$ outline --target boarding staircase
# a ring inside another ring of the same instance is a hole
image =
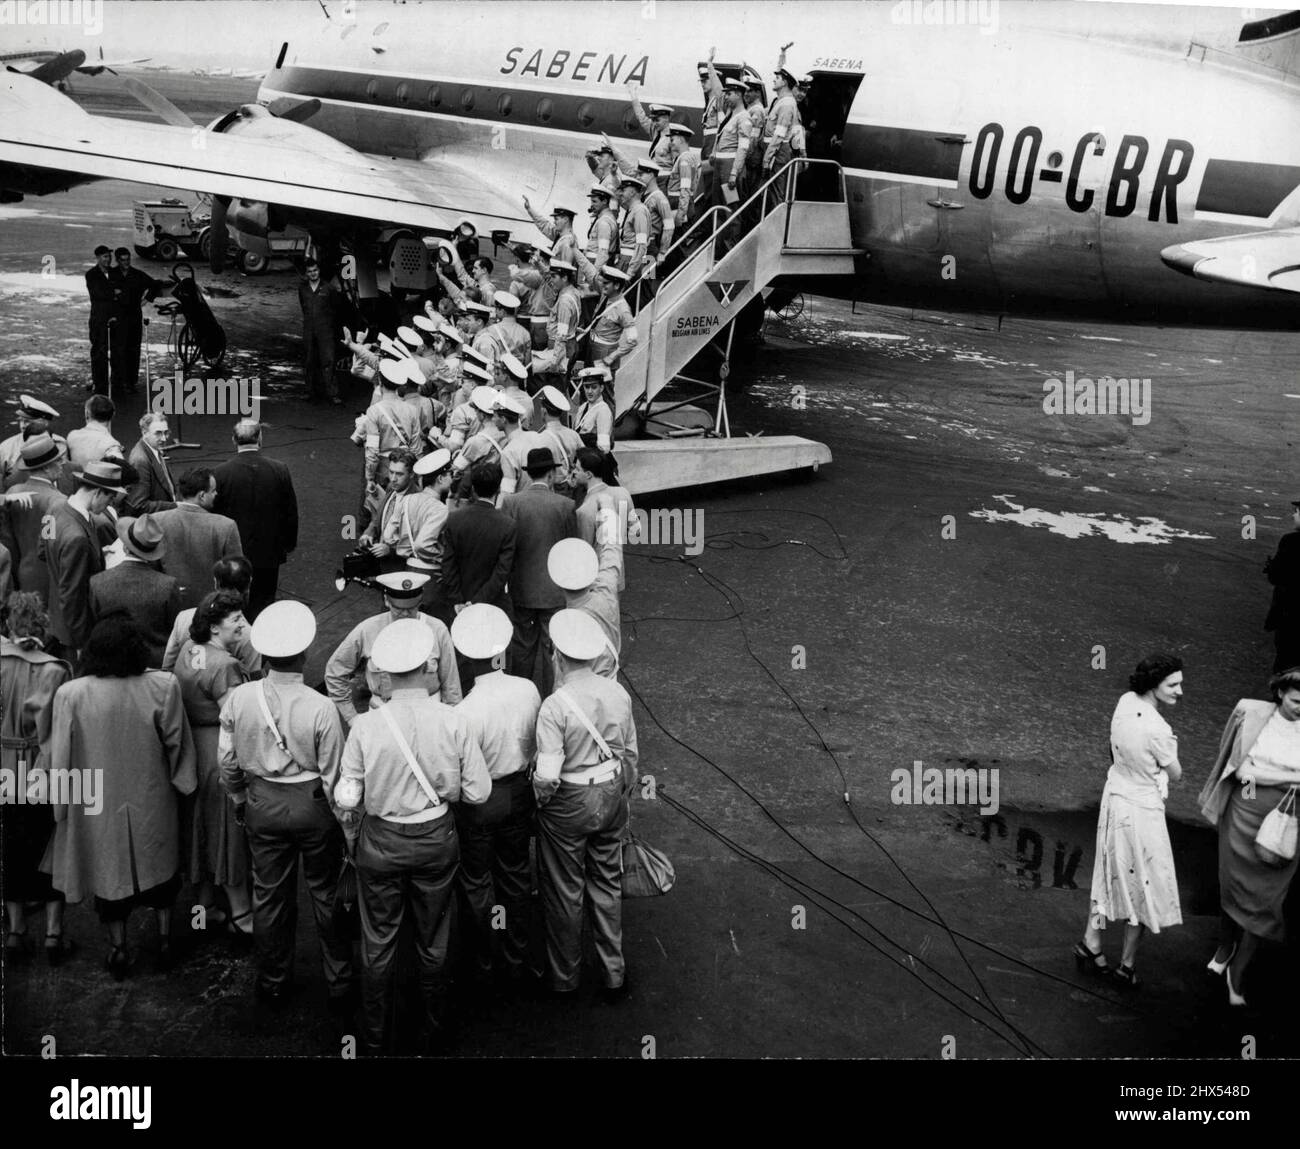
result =
[[[624,440],[616,446],[622,483],[634,494],[820,465],[831,460],[825,445],[794,436],[746,436],[732,440],[725,401],[735,318],[778,277],[852,276],[857,250],[852,245],[843,173],[838,162],[796,158],[771,176],[734,210],[719,205],[708,210],[674,242],[663,264],[670,269],[657,283],[634,282],[624,294],[633,310],[638,336],[637,347],[619,363],[614,382],[615,421],[632,413],[670,428],[665,438]],[[704,400],[717,400],[711,428],[683,426],[672,430],[672,415]],[[716,382],[687,375],[688,365],[708,347],[721,348]],[[674,380],[703,390],[687,398],[665,403],[655,399]],[[819,192],[833,182],[827,176],[834,175],[835,199],[800,199],[800,189],[818,178]]]

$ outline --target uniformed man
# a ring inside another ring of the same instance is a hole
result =
[[[68,453],[68,444],[63,436],[53,434],[49,426],[58,417],[58,412],[47,404],[29,395],[23,394],[18,397],[17,421],[18,433],[0,442],[0,491],[6,490],[11,483],[21,481],[16,474],[24,442],[34,435],[49,432],[55,443]]]
[[[532,427],[534,416],[534,406],[532,398],[525,389],[529,373],[528,367],[511,353],[504,353],[499,358],[495,366],[496,375],[495,382],[499,397],[508,397],[520,408],[521,426],[527,430]]]
[[[344,839],[332,810],[344,738],[335,706],[302,680],[306,653],[316,634],[316,618],[305,604],[287,599],[264,608],[251,628],[250,643],[262,655],[265,678],[235,687],[226,697],[220,713],[219,749],[221,780],[244,826],[251,856],[253,932],[258,951],[256,995],[273,1006],[284,1002],[291,985],[297,917],[297,868],[301,861],[315,920],[331,1008],[346,1012],[356,995],[350,940],[337,935],[333,925],[333,900],[343,862]]]
[[[672,167],[667,190],[669,201],[674,210],[676,227],[681,232],[695,219],[695,200],[697,193],[699,162],[698,156],[689,148],[693,132],[687,125],[673,123],[669,129],[673,154]]]
[[[503,437],[500,444],[500,463],[503,477],[500,489],[501,496],[509,495],[528,484],[524,477],[529,451],[543,445],[540,433],[525,429],[525,415],[513,396],[502,395],[498,402],[498,408],[503,420]]]
[[[493,965],[492,938],[500,933],[499,967],[505,979],[517,983],[524,973],[529,933],[529,907],[532,879],[529,851],[535,805],[529,776],[536,759],[536,726],[542,698],[531,680],[504,672],[505,653],[514,634],[510,618],[496,606],[481,603],[468,605],[453,621],[452,636],[456,649],[472,668],[474,685],[456,709],[469,728],[483,754],[492,783],[491,795],[481,806],[459,804],[455,809],[461,854],[458,882],[468,908],[465,934],[467,955],[479,974],[490,973]],[[504,913],[504,923],[493,925],[495,913]]]
[[[539,889],[545,922],[548,986],[555,993],[571,993],[579,987],[584,896],[590,907],[592,931],[607,998],[621,998],[627,985],[621,933],[621,843],[628,816],[628,796],[637,776],[638,749],[630,698],[621,685],[592,671],[592,664],[605,648],[605,638],[597,621],[586,612],[566,609],[555,613],[549,630],[557,652],[560,685],[541,706],[537,727],[538,756],[533,788],[537,804]]]
[[[742,102],[747,86],[740,80],[729,79],[725,85],[725,112],[719,128],[717,145],[713,154],[714,175],[712,204],[734,208],[740,200],[747,198],[750,189],[747,174],[748,153],[755,141],[753,124]]]
[[[629,175],[620,180],[620,201],[624,211],[620,233],[620,251],[619,266],[627,275],[630,281],[637,279],[646,268],[653,268],[653,264],[648,261],[651,223],[649,211],[642,201],[644,184],[638,177]]]
[[[555,386],[545,384],[536,396],[544,415],[545,423],[540,435],[543,446],[549,447],[556,462],[554,489],[563,495],[571,495],[573,490],[572,477],[572,465],[576,452],[584,445],[581,436],[562,421],[571,409],[571,404],[565,395]]]
[[[505,419],[502,409],[502,402],[521,413],[520,405],[513,399],[508,400],[496,389],[489,389],[493,411],[485,417],[478,431],[468,437],[465,444],[453,461],[453,496],[458,503],[472,497],[472,470],[477,463],[489,461],[499,464],[501,446],[505,431]]]
[[[448,418],[446,433],[441,443],[456,456],[471,436],[478,432],[495,409],[495,390],[489,385],[492,378],[488,371],[477,364],[466,359],[462,367],[465,384],[475,384],[468,400],[454,406]]]
[[[449,626],[454,613],[441,593],[441,573],[444,544],[443,534],[449,514],[448,499],[452,485],[451,454],[448,450],[439,448],[422,458],[415,464],[415,472],[420,481],[425,499],[437,503],[438,507],[428,508],[428,513],[440,520],[432,543],[423,554],[414,555],[409,565],[430,575],[421,600],[421,609]]]
[[[773,77],[774,99],[765,119],[762,138],[763,153],[762,166],[762,178],[766,179],[786,165],[793,158],[793,138],[800,123],[798,108],[792,92],[795,82],[792,74],[780,66]],[[776,195],[784,195],[789,173],[786,177],[773,186]]]
[[[596,275],[616,254],[618,239],[618,222],[611,207],[616,195],[604,186],[594,185],[589,190],[589,212],[594,218],[589,230],[585,255],[592,268],[592,275]]]
[[[417,620],[428,628],[432,635],[429,658],[421,680],[426,694],[452,706],[463,697],[454,651],[447,627],[437,619],[420,611],[419,606],[429,575],[408,571],[399,571],[378,575],[374,581],[383,591],[386,611],[369,617],[355,627],[336,648],[327,663],[324,678],[328,696],[336,704],[345,727],[351,728],[360,710],[377,708],[390,694],[391,686],[385,673],[373,664],[371,654],[378,635],[389,623],[406,619]]]
[[[555,301],[547,320],[547,348],[533,353],[532,372],[535,377],[550,374],[563,375],[576,353],[578,332],[581,321],[581,300],[576,287],[577,267],[568,261],[552,258],[549,265],[549,278],[555,294]]]
[[[527,264],[510,264],[509,269],[510,278],[510,294],[520,298],[520,322],[529,332],[532,352],[536,353],[547,346],[546,325],[557,294],[549,273],[549,263],[551,256],[549,249],[534,249],[522,244],[517,250],[528,255]]]
[[[612,199],[616,196],[619,170],[612,146],[606,139],[586,153],[587,163],[597,182],[597,186],[603,187]]]
[[[652,161],[667,162],[669,154],[669,142],[667,136],[667,127],[675,111],[673,107],[653,102],[644,108],[638,98],[639,85],[634,81],[628,84],[634,116],[650,139],[649,154]]]
[[[637,165],[637,174],[643,181],[645,189],[642,198],[650,217],[650,240],[648,250],[657,266],[663,264],[663,258],[674,242],[675,214],[663,188],[671,174],[671,168],[643,162]]]
[[[129,394],[137,391],[140,353],[143,331],[141,308],[144,301],[154,299],[169,287],[167,282],[150,276],[142,270],[132,266],[132,254],[129,248],[120,247],[115,250],[116,267],[112,273],[120,290],[119,304],[120,316],[114,327],[111,381],[112,391]]]
[[[572,230],[576,214],[573,209],[560,205],[551,208],[551,219],[547,220],[532,208],[529,199],[525,196],[522,201],[526,210],[538,229],[552,244],[551,258],[574,263],[578,247],[576,236]]]
[[[602,298],[590,336],[590,352],[593,366],[603,365],[612,373],[639,341],[634,315],[623,293],[628,285],[628,274],[615,267],[605,266],[599,276]]]
[[[84,275],[90,303],[89,333],[92,383],[91,388],[95,393],[108,395],[110,386],[110,341],[116,338],[116,328],[122,321],[123,286],[112,272],[112,250],[104,244],[94,248],[95,264]]]
[[[701,123],[702,134],[701,151],[701,162],[708,165],[715,150],[723,106],[723,85],[721,79],[714,66],[716,49],[711,47],[706,64],[697,68],[705,103]]]
[[[461,321],[462,334],[469,345],[490,363],[495,360],[499,345],[492,337],[487,334],[486,328],[492,317],[492,310],[483,304],[468,300],[463,304],[464,312]]]
[[[463,338],[458,329],[448,324],[443,324],[433,333],[433,343],[437,364],[433,381],[437,397],[449,414],[461,400],[457,397],[464,383],[462,350]],[[438,435],[431,435],[431,442],[442,445]]]
[[[390,678],[393,693],[386,704],[356,719],[346,741],[335,795],[349,839],[354,843],[361,913],[363,1049],[369,1056],[384,1052],[398,937],[409,914],[425,1011],[425,1052],[445,1052],[449,1027],[447,961],[452,921],[450,910],[460,852],[455,819],[447,816],[450,803],[482,804],[490,797],[492,784],[484,758],[467,722],[451,706],[428,696],[421,678],[435,646],[432,633],[413,619],[391,622],[375,638],[371,661]]]
[[[597,550],[581,538],[564,539],[556,543],[548,556],[548,573],[564,593],[565,608],[585,611],[599,624],[605,641],[604,650],[591,662],[595,674],[617,680],[621,647],[621,615],[618,583],[622,567],[622,547],[612,497],[606,494],[602,506],[602,517],[597,537]]]
[[[520,299],[511,293],[498,291],[493,298],[496,316],[496,321],[486,329],[486,335],[496,343],[495,358],[510,353],[526,367],[532,357],[532,341],[531,332],[518,322],[517,316],[521,305]]]
[[[574,416],[573,427],[584,444],[608,453],[612,448],[613,422],[612,410],[604,397],[604,390],[611,378],[607,368],[598,365],[580,370],[577,377],[582,391],[583,401]]]
[[[361,525],[365,528],[382,495],[382,489],[388,478],[388,457],[395,450],[415,452],[414,448],[421,437],[419,418],[413,408],[402,402],[397,393],[398,386],[409,379],[406,367],[395,360],[387,359],[380,363],[379,382],[382,393],[381,401],[371,405],[359,420],[351,441],[364,446],[364,469],[365,491]]]

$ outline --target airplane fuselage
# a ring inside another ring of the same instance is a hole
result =
[[[716,43],[719,61],[749,62],[769,81],[779,41],[796,39],[789,66],[852,96],[839,136],[855,243],[867,253],[854,280],[818,282],[817,290],[912,306],[973,308],[1011,313],[1052,312],[1148,321],[1295,328],[1300,312],[1293,295],[1198,281],[1164,266],[1159,252],[1173,244],[1277,226],[1300,179],[1300,88],[1286,77],[1241,67],[1213,51],[1195,50],[1197,31],[1178,32],[1176,11],[1125,8],[1091,15],[1085,29],[1058,5],[1003,6],[998,28],[900,22],[908,6],[882,4],[805,6],[792,26],[787,5],[749,8],[743,20],[731,4],[661,5],[650,20],[643,5],[432,5],[362,10],[354,26],[290,48],[267,75],[258,98],[315,97],[323,104],[311,125],[362,151],[404,158],[436,157],[462,163],[543,206],[562,201],[581,209],[591,177],[581,155],[603,132],[640,156],[648,142],[631,114],[626,82],[637,82],[642,100],[668,103],[698,132],[703,104],[695,66]],[[455,42],[438,35],[442,20],[453,21]]]

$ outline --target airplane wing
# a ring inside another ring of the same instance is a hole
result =
[[[78,173],[95,179],[120,179],[264,202],[330,215],[447,232],[467,217],[483,232],[501,228],[534,242],[541,239],[530,219],[500,193],[461,167],[435,161],[391,161],[360,153],[307,126],[275,117],[257,106],[225,118],[220,129],[144,123],[90,115],[63,94],[27,76],[11,72],[0,79],[0,183],[26,168],[47,177],[52,187],[82,182],[74,178],[58,185],[58,173]]]
[[[1161,258],[1171,268],[1207,281],[1290,292],[1300,294],[1300,227],[1289,227],[1253,233],[1221,237],[1172,246],[1161,251]]]
[[[97,75],[102,71],[106,69],[111,71],[116,68],[123,68],[148,62],[153,58],[147,57],[143,58],[112,60],[104,60],[101,53],[101,57],[88,63],[77,67],[76,72],[92,75]]]

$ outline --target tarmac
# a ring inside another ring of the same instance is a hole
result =
[[[1293,944],[1264,949],[1245,984],[1251,1008],[1229,1012],[1222,984],[1203,973],[1218,929],[1214,835],[1194,806],[1235,700],[1262,696],[1272,658],[1263,563],[1290,524],[1300,393],[1297,336],[938,315],[807,298],[798,317],[771,319],[747,390],[728,399],[735,433],[797,434],[829,444],[834,462],[815,475],[774,476],[653,496],[645,505],[702,513],[706,545],[698,556],[673,543],[629,548],[623,667],[655,796],[634,800],[635,830],[672,857],[678,881],[667,897],[626,902],[623,937],[633,991],[616,1007],[598,1000],[593,970],[575,1001],[518,1000],[466,989],[459,1055],[641,1057],[648,1036],[663,1057],[967,1057],[1137,1058],[1238,1055],[1246,1033],[1262,1059],[1297,1055]],[[37,964],[4,972],[4,1052],[34,1054],[51,1034],[61,1054],[262,1056],[336,1054],[342,1030],[326,1016],[309,910],[301,902],[296,1002],[274,1018],[252,1004],[252,961],[231,941],[188,930],[184,899],[174,926],[186,959],[170,973],[154,971],[152,922],[132,921],[136,975],[117,985],[101,967],[106,946],[89,905],[69,907],[67,930],[82,952],[57,972]],[[291,464],[301,507],[301,546],[282,571],[281,593],[310,603],[321,621],[307,681],[350,627],[382,606],[369,590],[332,587],[360,489],[361,452],[346,440],[364,396],[336,408],[303,401],[294,274],[283,265],[262,278],[197,270],[231,342],[223,374],[260,377],[267,452]],[[1077,975],[1068,951],[1084,929],[1110,714],[1135,662],[1156,649],[1185,659],[1185,696],[1170,716],[1185,773],[1168,804],[1185,922],[1142,942],[1135,995]],[[88,374],[83,274],[95,243],[130,244],[130,203],[160,190],[106,182],[0,209],[0,404],[32,391],[61,411],[60,432],[78,425]],[[1045,413],[1044,380],[1075,376],[1150,378],[1150,417]],[[930,768],[998,771],[998,813],[981,817],[975,804],[899,804],[894,771]],[[233,416],[184,416],[172,470],[224,459]],[[164,324],[151,327],[151,370],[171,374]],[[135,411],[121,410],[114,426],[129,446]]]

